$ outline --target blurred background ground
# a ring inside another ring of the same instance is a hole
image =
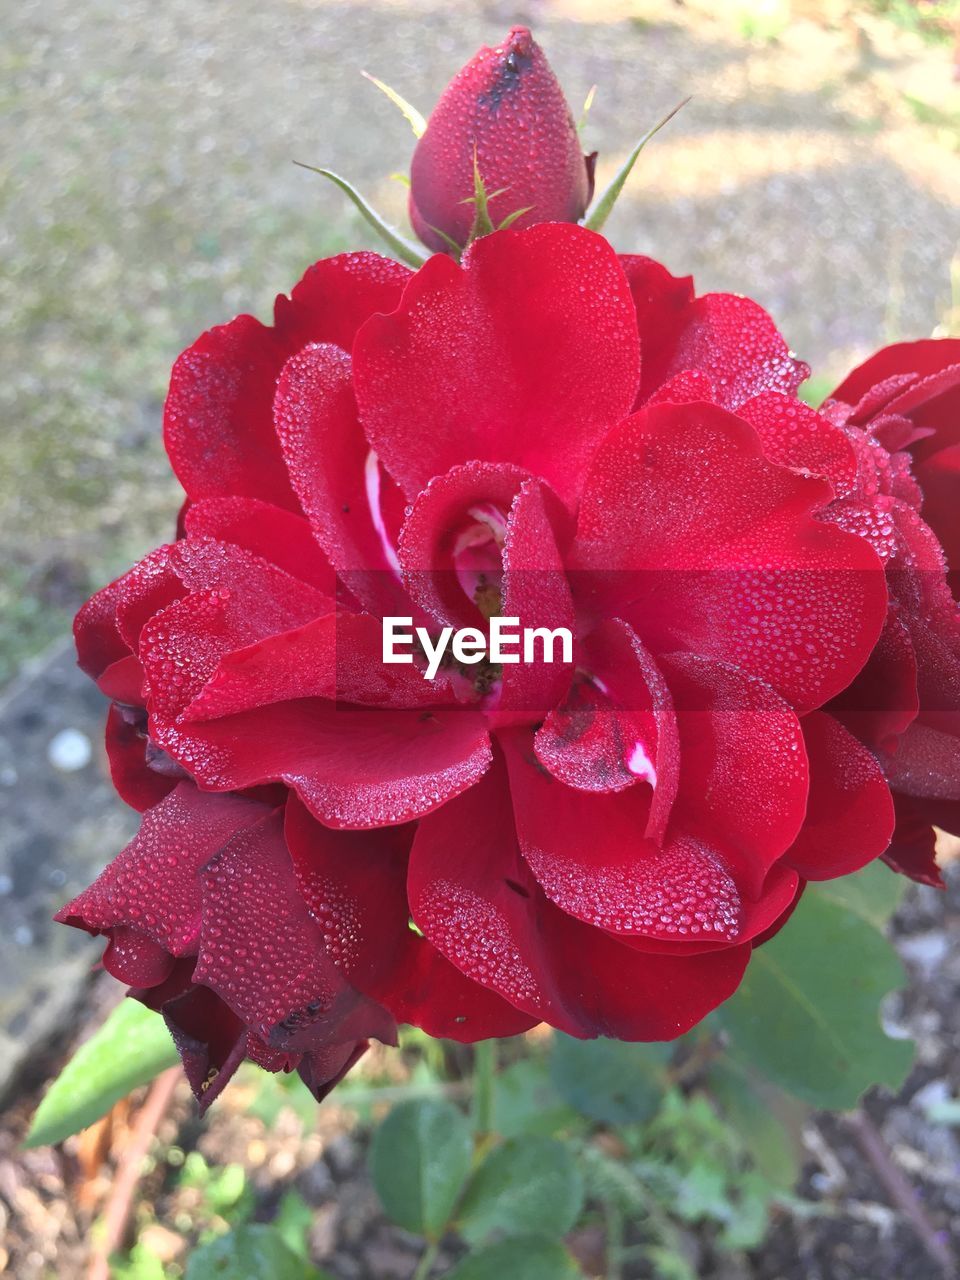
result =
[[[6,7],[0,65],[5,163],[0,174],[0,322],[4,346],[0,399],[0,985],[0,1084],[17,1103],[56,1059],[37,1059],[38,1045],[64,1044],[91,1013],[86,977],[94,948],[49,922],[50,911],[122,846],[134,818],[114,798],[97,744],[102,708],[98,694],[78,678],[63,638],[72,612],[87,593],[169,534],[179,498],[159,441],[160,414],[170,362],[201,330],[244,310],[266,317],[276,291],[289,289],[312,259],[347,247],[378,246],[335,190],[290,162],[326,163],[351,178],[399,223],[405,191],[389,174],[404,170],[414,142],[403,119],[359,74],[365,67],[427,111],[452,72],[483,42],[497,43],[514,22],[532,25],[577,110],[591,85],[599,86],[584,142],[599,149],[601,185],[638,135],[688,93],[695,98],[645,153],[607,230],[619,248],[656,255],[676,272],[694,272],[700,288],[748,292],[768,307],[825,392],[851,364],[884,342],[957,326],[960,216],[960,90],[949,8],[903,0],[687,0],[524,0],[450,4],[427,0],[220,0],[199,5],[183,0],[44,0]],[[928,929],[942,960],[956,959],[956,913],[919,894],[917,910],[940,913]],[[918,965],[912,1000],[930,1001],[928,966]],[[934,1006],[956,998],[956,979],[939,989]]]

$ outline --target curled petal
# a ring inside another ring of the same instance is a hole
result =
[[[852,873],[887,850],[894,827],[894,806],[882,772],[874,756],[833,717],[822,712],[814,712],[803,718],[803,733],[810,765],[810,792],[805,822],[798,838],[785,857],[805,880],[822,880]]]
[[[283,839],[282,815],[275,813],[237,834],[202,871],[202,919],[199,954],[193,980],[212,989],[268,1046],[302,1052],[372,1036],[394,1043],[395,1027],[386,1010],[356,992],[339,973],[325,947],[322,934],[298,892],[292,861]]]
[[[359,333],[354,349],[354,376],[360,416],[372,447],[412,500],[432,479],[470,460],[513,463],[546,480],[567,503],[576,500],[586,464],[606,430],[632,408],[638,382],[639,350],[633,305],[623,272],[607,242],[592,232],[565,224],[542,224],[523,231],[505,231],[483,237],[470,246],[462,267],[440,254],[429,260],[410,282],[396,313],[373,317]]]

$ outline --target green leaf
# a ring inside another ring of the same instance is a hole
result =
[[[582,1280],[582,1274],[569,1254],[559,1242],[540,1236],[528,1235],[510,1238],[470,1255],[447,1274],[446,1280]]]
[[[460,1232],[472,1244],[480,1243],[496,1232],[511,1235],[539,1231],[552,1236],[562,1236],[574,1225],[583,1204],[583,1179],[567,1146],[551,1138],[527,1136],[510,1140],[487,1156],[469,1183],[457,1215]]]
[[[423,265],[427,258],[427,254],[420,251],[418,247],[404,237],[384,220],[381,216],[348,181],[329,169],[312,166],[298,161],[294,161],[298,166],[325,177],[335,184],[350,200],[367,222],[401,260],[416,268]]]
[[[706,1078],[706,1085],[721,1107],[728,1123],[759,1171],[771,1185],[786,1191],[792,1189],[799,1177],[801,1164],[800,1132],[808,1110],[803,1104],[785,1094],[728,1055],[712,1063]]]
[[[307,1237],[313,1221],[313,1211],[300,1194],[294,1190],[289,1190],[282,1197],[272,1224],[274,1230],[278,1233],[290,1250],[303,1259],[307,1257],[308,1242]]]
[[[87,1127],[107,1113],[116,1102],[180,1061],[171,1036],[161,1016],[132,999],[124,999],[92,1037],[84,1043],[51,1086],[39,1106],[24,1144],[28,1147],[57,1143]]]
[[[836,1109],[853,1107],[866,1087],[880,1083],[896,1089],[906,1077],[913,1059],[913,1042],[889,1039],[880,1027],[878,1007],[882,997],[905,981],[903,966],[889,942],[863,915],[834,900],[818,886],[810,885],[787,927],[755,952],[740,989],[717,1013],[730,1037],[733,1055],[756,1067],[776,1083],[817,1106]]]
[[[384,82],[367,72],[362,70],[361,74],[384,93],[394,105],[398,107],[410,125],[416,137],[420,138],[426,130],[427,122],[422,114],[398,93]]]
[[[431,1239],[439,1238],[449,1219],[469,1171],[472,1153],[472,1139],[465,1117],[454,1107],[445,1101],[417,1100],[400,1104],[391,1111],[375,1134],[370,1157],[371,1177],[387,1214],[394,1222],[408,1230]]]
[[[552,1081],[560,1096],[578,1111],[596,1121],[614,1127],[646,1121],[653,1116],[667,1084],[667,1070],[673,1051],[671,1044],[634,1044],[605,1039],[582,1041],[558,1033],[554,1036],[550,1064]]]
[[[505,1138],[531,1134],[553,1136],[562,1131],[582,1126],[583,1122],[579,1114],[562,1100],[551,1082],[546,1064],[539,1060],[523,1059],[512,1064],[497,1075],[494,1086],[494,1101],[493,1130]]]
[[[626,159],[609,185],[595,203],[592,210],[585,220],[584,227],[599,232],[605,224],[640,154],[649,141],[690,101],[689,96],[678,104],[640,139]]]
[[[292,1251],[273,1227],[265,1224],[253,1224],[240,1227],[194,1249],[186,1266],[185,1280],[261,1280],[330,1280],[327,1274],[317,1270]]]
[[[849,909],[868,923],[882,930],[897,909],[910,882],[906,877],[896,873],[878,859],[853,874],[818,883],[813,891]]]

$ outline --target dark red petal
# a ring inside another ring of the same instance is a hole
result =
[[[172,465],[191,500],[228,495],[256,497],[296,512],[298,508],[273,427],[272,409],[276,382],[285,360],[308,342],[334,342],[348,350],[358,327],[374,312],[394,309],[408,271],[403,267],[371,253],[342,255],[316,264],[294,290],[290,300],[277,298],[275,327],[271,329],[250,316],[239,316],[229,324],[208,331],[180,356],[174,368],[164,414],[164,436]]]
[[[673,277],[662,264],[642,255],[621,255],[620,260],[628,280],[635,306],[641,347],[641,382],[637,405],[649,399],[667,380],[674,350],[687,322],[687,316],[694,299],[693,277]]]
[[[106,728],[106,748],[113,783],[121,798],[134,809],[144,812],[160,802],[186,775],[180,766],[174,765],[173,770],[158,771],[148,765],[149,741],[146,734],[146,715],[141,709],[122,706],[114,703],[108,714]]]
[[[884,772],[891,787],[895,790],[921,799],[955,801],[960,801],[960,734],[944,732],[918,721],[912,724],[899,739],[892,753],[884,755],[882,760]]]
[[[332,343],[347,351],[351,349],[357,330],[373,314],[393,311],[398,304],[402,290],[411,273],[408,267],[369,250],[342,254],[321,260],[310,266],[289,297],[277,296],[274,310],[276,331],[292,353],[312,342]]]
[[[131,654],[111,664],[97,681],[98,687],[103,694],[112,700],[130,706],[141,706],[145,700],[143,667],[138,658]]]
[[[174,958],[164,947],[137,929],[121,924],[104,931],[109,939],[102,955],[103,967],[114,977],[124,983],[136,987],[147,988],[158,985],[168,978],[173,968]],[[73,924],[77,922],[67,919],[61,922]]]
[[[658,404],[667,403],[680,404],[701,402],[719,403],[713,379],[700,370],[685,370],[674,375],[654,392],[645,402],[648,408]]]
[[[645,837],[650,801],[648,789],[636,787],[612,794],[575,791],[544,772],[533,757],[526,734],[501,735],[506,754],[519,844],[524,857],[549,899],[566,912],[598,928],[619,934],[634,934],[676,940],[706,936],[729,942],[740,934],[740,897],[737,886],[720,858],[705,844],[681,834],[670,839],[663,848]]]
[[[674,807],[677,827],[720,852],[744,897],[757,901],[770,870],[794,841],[804,819],[808,790],[808,772],[801,726],[794,712],[769,686],[735,667],[690,654],[672,654],[659,660],[672,695],[680,738],[680,783]]]
[[[477,520],[477,513],[492,509],[505,520],[526,476],[522,468],[506,463],[467,462],[432,480],[410,506],[400,535],[399,556],[405,583],[412,597],[436,623],[457,627],[485,625],[485,616],[461,584],[457,573],[456,552],[458,540],[465,526]]]
[[[318,1102],[323,1100],[342,1080],[365,1053],[370,1045],[366,1039],[322,1048],[303,1055],[298,1067],[299,1076]]]
[[[358,420],[348,355],[334,346],[310,345],[285,365],[278,384],[274,409],[277,432],[293,484],[315,536],[348,589],[366,607],[380,614],[402,615],[409,611],[409,602],[399,580],[399,566],[384,515],[384,489],[392,485],[369,448]]]
[[[798,838],[786,855],[786,861],[808,880],[824,880],[854,872],[884,852],[889,845],[894,826],[893,802],[877,760],[835,718],[820,711],[804,716],[803,729],[810,766],[810,792],[805,822]]]
[[[760,436],[765,455],[773,461],[801,472],[826,478],[831,482],[837,499],[851,496],[857,477],[857,460],[852,446],[844,433],[824,417],[794,398],[776,392],[766,392],[743,403],[737,414],[751,424]]]
[[[931,339],[893,344],[878,351],[850,373],[828,398],[853,406],[858,406],[863,397],[874,389],[894,379],[900,380],[896,390],[908,386],[918,378],[937,373],[944,368],[960,362],[960,339]],[[892,398],[889,394],[884,401],[872,407],[867,417],[885,407]],[[857,421],[863,416],[858,413]]]
[[[512,811],[501,767],[480,784],[420,823],[411,855],[408,889],[413,916],[428,938],[465,974],[495,991],[530,1014],[581,1038],[605,1035],[631,1040],[670,1039],[684,1032],[730,994],[738,983],[749,955],[749,945],[697,957],[642,954],[605,933],[564,914],[545,898],[517,849]]]
[[[544,54],[525,27],[514,27],[502,44],[492,49],[485,46],[455,76],[441,96],[415,149],[411,166],[410,215],[416,233],[431,250],[447,253],[449,245],[437,229],[460,246],[466,245],[474,218],[474,167],[476,163],[490,198],[491,216],[495,224],[517,211],[526,210],[514,223],[521,227],[543,222],[578,221],[586,210],[592,189],[592,178],[569,107]]]
[[[920,707],[917,686],[917,660],[910,632],[897,606],[892,605],[888,619],[875,648],[865,666],[852,683],[829,704],[830,713],[839,720],[861,741],[874,750],[891,750],[898,737],[916,717]]]
[[[191,500],[231,494],[258,498],[295,511],[299,508],[290,485],[273,428],[272,405],[277,376],[290,351],[286,342],[275,332],[250,315],[241,315],[229,323],[209,330],[180,356],[173,369],[164,411],[164,441],[173,469]]]
[[[434,706],[455,701],[448,683],[439,677],[429,682],[417,666],[384,664],[382,657],[383,634],[380,622],[369,614],[328,614],[296,629],[276,635],[223,656],[207,683],[182,712],[183,723],[215,719],[279,702],[316,697],[347,703],[387,708]]]
[[[183,578],[172,563],[177,543],[159,546],[141,560],[119,580],[116,618],[119,631],[132,653],[138,653],[141,632],[148,621],[159,612],[186,595]]]
[[[570,787],[589,791],[612,792],[646,781],[654,790],[645,835],[661,841],[677,791],[680,759],[678,731],[670,693],[655,662],[628,625],[617,619],[601,624],[583,641],[580,661],[584,673],[571,690],[565,702],[549,714],[533,740],[537,759],[553,776]]]
[[[239,547],[209,541],[176,543],[170,560],[190,594],[157,614],[144,626],[138,644],[150,692],[149,709],[158,722],[166,722],[181,713],[212,677],[221,658],[269,637],[298,629],[311,619],[329,613],[334,602],[312,587]]]
[[[191,505],[184,522],[185,534],[193,539],[208,538],[240,546],[295,577],[312,585],[329,597],[335,595],[336,583],[332,568],[312,535],[309,523],[301,516],[253,498],[230,496],[202,500]]]
[[[407,286],[400,308],[392,315],[371,318],[359,333],[354,349],[354,376],[360,416],[371,444],[411,499],[433,478],[469,460],[513,462],[549,482],[565,501],[572,502],[579,493],[586,464],[606,430],[631,410],[637,389],[639,356],[634,307],[623,272],[606,240],[585,229],[563,224],[542,224],[521,232],[507,231],[479,238],[468,250],[462,267],[440,254],[428,261]]]
[[[936,861],[936,833],[932,824],[936,822],[946,829],[960,834],[960,805],[953,804],[954,820],[949,823],[942,812],[936,812],[942,805],[933,806],[929,803],[894,792],[896,823],[890,847],[883,856],[883,861],[895,871],[908,877],[919,883],[941,889],[945,887],[941,871]]]
[[[698,370],[708,375],[714,383],[719,404],[731,410],[763,392],[772,391],[792,396],[811,371],[806,364],[792,356],[770,317],[756,302],[739,295],[716,293],[697,297],[684,312],[683,325],[673,344],[661,376],[664,381],[685,370]]]
[[[771,936],[771,930],[780,927],[795,903],[798,887],[802,883],[796,871],[781,861],[769,871],[758,898],[754,899],[741,895],[738,933],[733,941],[736,946]],[[667,955],[697,955],[730,949],[731,943],[701,932],[695,939],[655,938],[645,935],[622,939],[634,949],[645,953]]]
[[[116,612],[120,597],[120,583],[123,579],[118,579],[93,595],[79,610],[74,621],[73,628],[78,657],[78,664],[85,673],[96,680],[114,663],[121,661],[129,655],[130,649],[120,634],[116,622]]]
[[[410,928],[406,888],[407,859],[413,828],[387,828],[369,832],[334,831],[317,822],[293,795],[286,808],[285,835],[294,863],[300,893],[321,929],[328,953],[351,984],[389,1009],[397,1021],[422,1027],[430,1035],[464,1041],[515,1034],[528,1028],[534,1020],[459,972],[428,941]]]
[[[536,661],[503,665],[500,696],[496,711],[496,723],[538,721],[565,695],[573,675],[572,644],[575,622],[572,598],[557,537],[560,520],[554,509],[557,500],[535,481],[529,479],[522,484],[509,511],[502,554],[503,572],[501,611],[504,618],[518,618],[521,636],[542,628],[552,634],[561,628],[571,635],[571,661],[563,662],[560,643],[551,641],[553,662],[545,662],[541,656]]]
[[[204,986],[191,986],[186,992],[163,1005],[162,1012],[181,1058],[186,1076],[203,1115],[231,1078],[247,1053],[249,1038],[246,1026],[216,994]]]
[[[182,956],[196,950],[200,921],[199,871],[228,839],[244,826],[257,822],[264,814],[263,806],[238,797],[203,794],[190,783],[182,782],[164,799],[144,815],[139,833],[88,888],[55,915],[56,920],[100,934],[128,926],[172,956]],[[123,978],[134,986],[155,985],[132,977]]]
[[[210,722],[157,728],[157,742],[187,766],[202,786],[215,790],[242,789],[268,782],[282,782],[295,790],[313,814],[329,826],[357,829],[402,823],[428,812],[476,782],[489,764],[490,750],[484,719],[478,712],[443,708],[406,711],[374,708],[339,707],[325,700],[310,699],[277,704]]]
[[[585,606],[626,618],[653,651],[688,651],[730,662],[763,679],[795,706],[811,708],[846,686],[862,667],[879,636],[886,615],[887,591],[879,560],[862,538],[834,530],[812,516],[830,497],[826,482],[803,477],[764,458],[754,429],[715,406],[701,405],[661,405],[636,415],[609,434],[594,459],[581,507],[577,539],[571,557],[578,595]]]
[[[960,503],[960,443],[942,450],[917,463],[914,469],[923,493],[922,513],[925,520],[933,529],[942,545],[951,569],[955,574],[960,572],[960,521],[957,514]]]
[[[194,979],[214,990],[269,1047],[305,1051],[372,1036],[394,1043],[395,1027],[387,1012],[349,987],[326,950],[322,932],[299,895],[292,861],[283,839],[282,815],[275,812],[253,827],[240,831],[208,864],[202,874],[203,898],[200,948]]]

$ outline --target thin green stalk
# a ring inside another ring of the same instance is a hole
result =
[[[494,1038],[476,1043],[474,1051],[474,1085],[473,1116],[474,1128],[477,1138],[482,1139],[493,1130],[494,1083],[497,1069],[498,1043]]]
[[[604,1208],[606,1231],[606,1244],[605,1251],[607,1280],[622,1280],[624,1247],[624,1215],[621,1207],[614,1199],[606,1200]]]
[[[412,1277],[412,1280],[426,1280],[429,1276],[437,1257],[439,1249],[439,1242],[433,1242],[428,1244],[421,1257],[415,1272]]]

